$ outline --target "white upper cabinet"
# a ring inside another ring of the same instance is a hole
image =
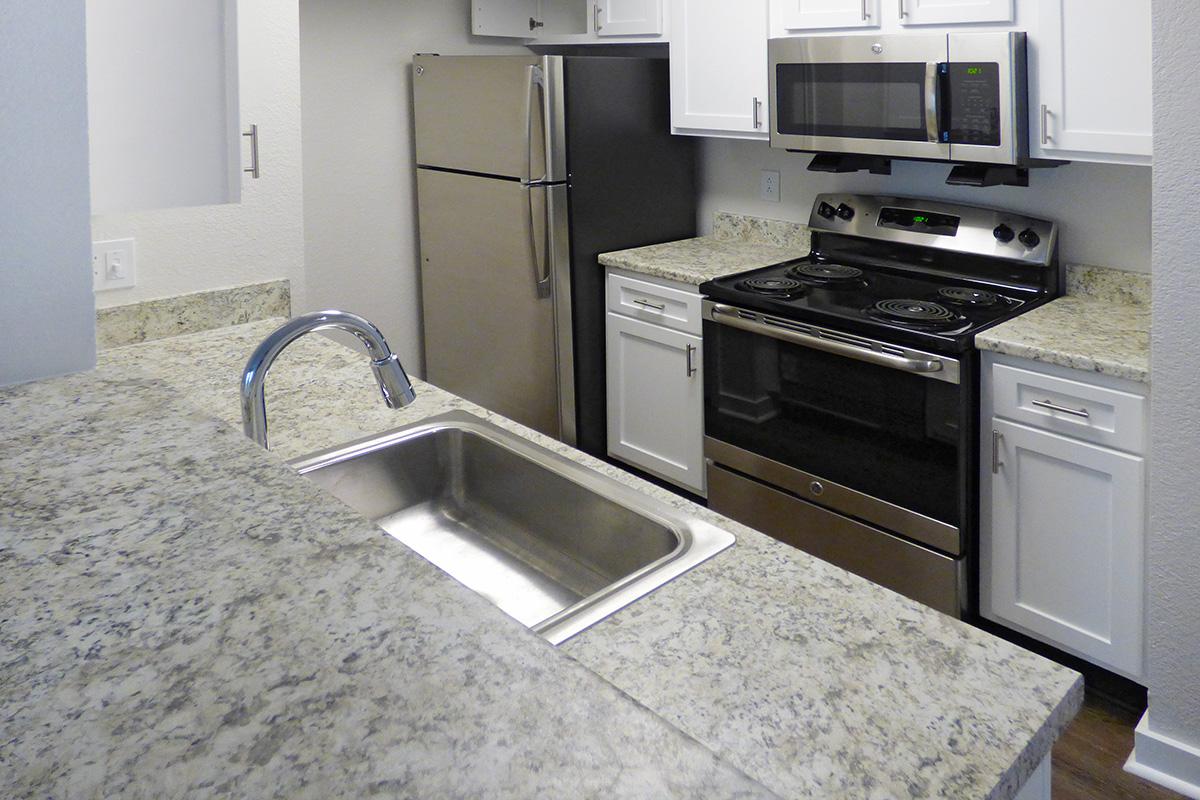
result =
[[[481,36],[494,36],[533,40],[540,44],[580,44],[661,41],[667,23],[664,7],[667,0],[471,0],[472,33]]]
[[[745,0],[735,5],[725,0],[670,0],[670,51],[672,126],[675,133],[698,133],[735,138],[768,139],[769,112],[767,51],[768,0]]]
[[[620,36],[661,35],[663,31],[663,0],[595,0],[594,10],[595,30],[596,34],[601,37]]]
[[[1152,82],[1150,0],[1041,0],[1037,32],[1030,57],[1031,79],[1030,127],[1031,151],[1035,157],[1122,163],[1149,163],[1152,152]]]
[[[539,0],[481,0],[471,3],[472,31],[473,35],[520,38],[534,38],[540,33],[539,28],[544,26]]]
[[[901,25],[931,25],[977,23],[1011,23],[1014,18],[1013,0],[895,0]]]
[[[861,28],[880,27],[880,0],[776,0],[779,6],[778,15],[783,28],[788,31],[798,31],[837,28]]]
[[[238,78],[236,0],[91,0],[86,5],[90,167],[93,214],[233,203],[241,200],[241,149]]]

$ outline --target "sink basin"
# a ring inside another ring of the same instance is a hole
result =
[[[292,461],[294,468],[382,527],[388,533],[556,645],[735,543],[733,535],[472,415],[453,411],[401,429]]]

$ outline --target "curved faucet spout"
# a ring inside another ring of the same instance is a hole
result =
[[[269,369],[277,357],[291,342],[312,331],[335,328],[353,334],[362,342],[371,360],[371,367],[386,403],[391,409],[406,406],[415,399],[415,391],[398,358],[390,349],[378,328],[363,317],[337,310],[325,310],[301,315],[289,321],[265,338],[248,360],[241,379],[241,410],[245,434],[263,447],[268,448],[265,396],[265,382]]]

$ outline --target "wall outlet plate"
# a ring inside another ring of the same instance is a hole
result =
[[[93,242],[93,284],[95,292],[134,287],[136,282],[135,239],[122,239]]]
[[[781,196],[780,186],[781,180],[781,175],[779,171],[769,170],[761,170],[761,187],[760,192],[762,200],[772,202],[780,202]]]

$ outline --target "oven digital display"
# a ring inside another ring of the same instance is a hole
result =
[[[960,217],[916,210],[885,207],[881,211],[878,218],[878,225],[883,227],[944,236],[955,236],[960,222]]]

